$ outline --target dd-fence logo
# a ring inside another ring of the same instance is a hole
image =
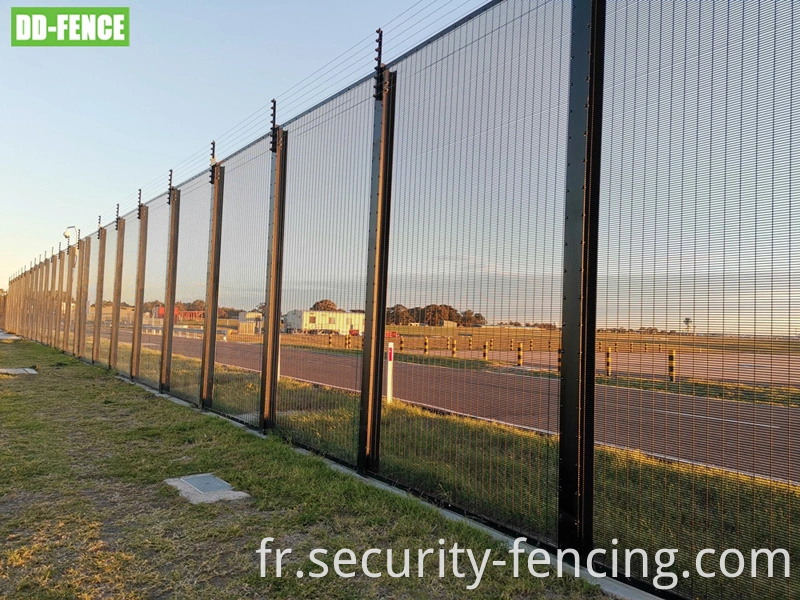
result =
[[[82,7],[48,7],[44,8],[26,7],[11,7],[11,46],[130,46],[129,7]]]

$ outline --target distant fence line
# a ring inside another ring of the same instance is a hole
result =
[[[655,589],[652,572],[634,577],[634,583],[666,597],[791,598],[800,592],[792,580],[699,578],[692,569],[697,548],[787,547],[798,553],[800,505],[792,443],[800,398],[794,380],[777,375],[797,365],[789,318],[797,261],[782,263],[800,223],[781,198],[796,169],[782,166],[774,143],[769,158],[773,214],[789,220],[768,242],[779,257],[732,260],[729,248],[712,257],[715,236],[742,250],[769,236],[763,224],[734,220],[716,198],[747,165],[732,153],[767,152],[764,132],[721,133],[705,124],[704,75],[725,91],[730,106],[747,98],[747,25],[757,18],[763,42],[776,57],[765,69],[788,68],[779,60],[794,32],[779,2],[770,11],[715,2],[718,13],[683,3],[637,3],[575,2],[494,0],[388,65],[379,62],[374,73],[281,126],[224,159],[212,155],[212,167],[94,231],[14,276],[0,302],[0,327],[111,369],[260,430],[274,430],[300,445],[552,548],[575,548],[585,560],[594,549],[623,548],[680,548],[678,567],[692,572],[669,589]],[[493,321],[548,324],[539,328],[451,327],[405,327],[386,322],[403,302],[419,307],[442,304],[491,315]],[[631,318],[691,323],[686,306],[708,315],[709,328],[730,338],[650,332],[636,340],[597,330],[597,323]],[[311,332],[282,334],[282,316],[324,298],[365,312],[352,324],[332,313]],[[741,292],[735,326],[725,322],[729,294],[759,278],[751,304]],[[772,126],[785,116],[777,98],[786,87],[755,100]],[[394,343],[393,403],[385,403],[386,342]],[[781,342],[744,337],[750,328],[789,327]],[[198,322],[178,321],[175,306],[201,299]],[[241,308],[240,323],[219,320],[221,306]],[[725,175],[715,162],[714,141],[724,145]],[[741,196],[730,203],[738,213],[758,206]],[[733,55],[722,74],[712,53]],[[680,123],[673,121],[675,95],[681,93]],[[707,160],[698,149],[700,139],[710,147]],[[762,305],[774,312],[751,317]],[[592,555],[602,569],[610,559]],[[652,27],[653,39],[638,41]]]

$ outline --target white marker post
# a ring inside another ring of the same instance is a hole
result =
[[[387,399],[387,403],[391,404],[393,396],[393,373],[394,351],[394,345],[391,341],[388,345],[387,362]]]

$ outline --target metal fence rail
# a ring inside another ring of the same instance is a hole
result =
[[[795,149],[800,130],[794,109],[800,72],[793,2],[659,2],[601,1],[495,0],[386,65],[378,31],[376,71],[288,122],[280,123],[274,103],[271,132],[224,158],[212,155],[212,167],[160,195],[17,273],[0,302],[0,327],[92,361],[258,429],[271,430],[320,453],[552,548],[571,548],[599,569],[632,567],[631,581],[667,597],[775,599],[800,597],[800,579],[782,577],[784,561],[777,559],[774,579],[765,577],[766,561],[745,562],[741,577],[725,577],[740,565],[727,549],[781,549],[800,557],[800,457],[794,440],[800,429],[800,329],[797,321],[799,212],[792,205],[800,185]],[[657,551],[678,550],[668,576],[657,577]],[[713,549],[701,565],[713,578],[696,572],[695,555]]]

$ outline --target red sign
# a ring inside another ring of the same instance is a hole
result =
[[[393,361],[393,346],[390,345],[388,349],[388,361],[391,362]]]

